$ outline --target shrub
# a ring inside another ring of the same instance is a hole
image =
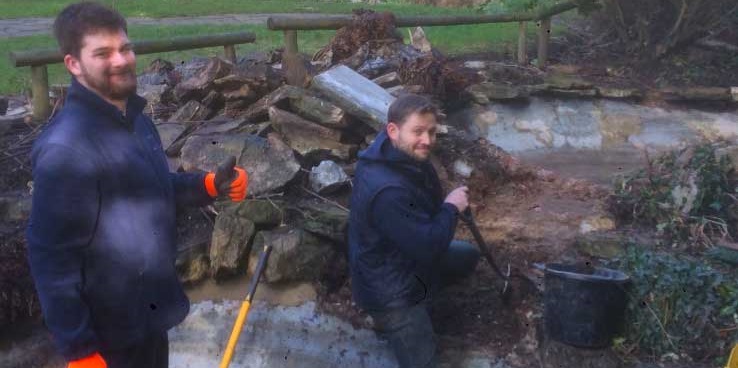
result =
[[[628,347],[628,351],[651,355],[654,359],[669,356],[686,356],[696,361],[719,360],[727,357],[730,349],[738,338],[738,282],[733,271],[722,270],[701,259],[648,250],[638,246],[631,246],[621,260],[613,261],[613,265],[628,273],[633,281],[629,291],[629,302],[626,314],[625,336],[617,345],[621,347]]]

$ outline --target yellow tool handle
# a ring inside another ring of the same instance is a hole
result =
[[[242,328],[246,320],[250,304],[248,296],[243,302],[240,309],[237,319],[233,327],[228,343],[219,367],[222,368],[228,368],[231,361],[234,350],[237,343],[242,330]]]

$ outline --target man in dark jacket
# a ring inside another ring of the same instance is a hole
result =
[[[458,215],[468,207],[467,187],[456,188],[444,198],[438,177],[428,158],[435,139],[439,111],[428,99],[415,95],[405,95],[393,102],[388,111],[388,123],[369,148],[360,154],[352,190],[349,230],[349,255],[354,301],[372,316],[377,331],[388,339],[401,367],[432,367],[437,364],[435,339],[428,311],[429,303],[442,284],[446,284],[470,274],[474,269],[479,257],[479,250],[468,242],[453,241]]]
[[[189,310],[189,303],[175,272],[176,243],[175,207],[179,204],[202,205],[210,203],[218,194],[227,195],[234,201],[244,200],[248,178],[242,168],[234,167],[234,158],[217,173],[170,173],[157,131],[152,122],[143,112],[146,100],[136,95],[135,56],[127,36],[126,21],[116,12],[98,3],[78,3],[66,7],[55,20],[54,29],[67,69],[73,77],[64,106],[33,145],[32,160],[34,181],[32,211],[27,233],[29,260],[46,323],[60,352],[69,362],[68,367],[166,367],[168,363],[167,331],[185,318]]]

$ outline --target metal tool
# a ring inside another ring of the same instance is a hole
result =
[[[228,368],[232,358],[237,342],[247,318],[251,303],[255,293],[259,280],[264,269],[268,258],[272,249],[271,245],[265,245],[262,251],[255,271],[248,289],[248,293],[242,304],[238,315],[234,325],[225,351],[219,367],[222,368]]]
[[[509,295],[511,291],[510,283],[511,269],[510,263],[507,263],[505,272],[502,272],[495,262],[491,249],[489,248],[477,226],[472,214],[471,209],[467,207],[460,215],[461,219],[465,222],[479,246],[481,252],[497,275],[504,280],[504,285],[500,293],[503,297],[503,298]]]

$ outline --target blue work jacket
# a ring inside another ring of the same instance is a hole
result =
[[[368,311],[382,311],[428,301],[438,286],[439,278],[437,265],[440,257],[448,248],[454,236],[458,214],[456,207],[443,201],[443,192],[437,175],[430,162],[419,162],[393,146],[386,132],[382,131],[368,149],[360,153],[353,183],[349,229],[349,257],[353,297],[358,306]]]
[[[205,189],[203,173],[170,173],[157,131],[151,120],[143,112],[147,101],[136,95],[129,98],[125,114],[73,79],[64,106],[50,122],[34,144],[31,155],[33,176],[32,212],[27,230],[28,257],[46,323],[61,354],[69,360],[84,357],[96,351],[122,348],[141,341],[148,334],[167,330],[182,321],[189,311],[189,302],[175,272],[176,244],[176,205],[203,205],[212,202]]]

